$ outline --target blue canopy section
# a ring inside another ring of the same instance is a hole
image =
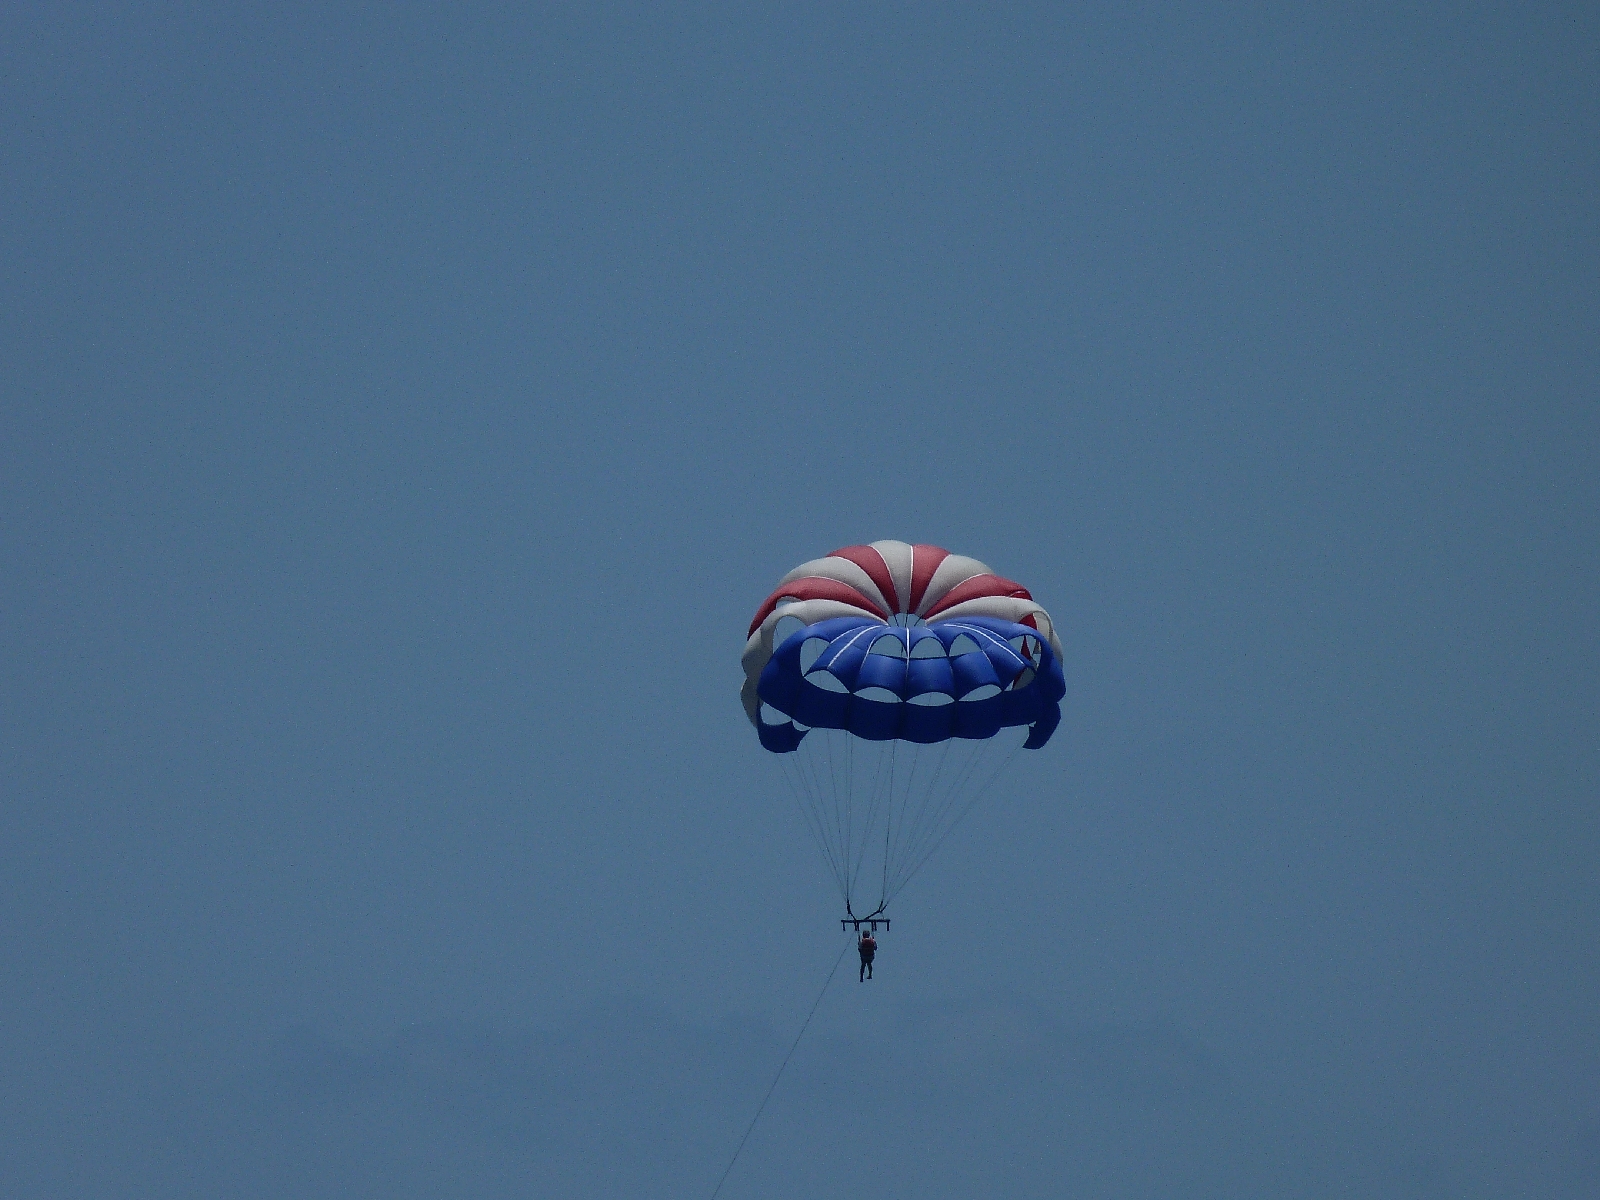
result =
[[[1065,693],[1064,673],[1047,640],[1032,628],[998,618],[979,616],[902,627],[867,618],[843,617],[822,621],[791,634],[775,651],[759,677],[758,692],[763,704],[789,720],[770,720],[766,707],[758,730],[763,747],[777,753],[794,751],[811,727],[845,730],[869,741],[900,740],[930,745],[950,738],[985,739],[1008,727],[1030,726],[1025,748],[1038,749],[1047,742],[1060,720],[1059,702]]]

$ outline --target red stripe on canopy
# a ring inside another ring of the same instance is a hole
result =
[[[886,602],[898,605],[898,598],[891,574],[881,555],[869,545],[854,545],[833,551],[830,556],[846,559],[863,569],[882,594]],[[895,611],[905,612],[910,610],[898,607]]]
[[[911,584],[911,593],[908,611],[915,612],[921,603],[929,583],[940,564],[950,553],[940,547],[917,543],[913,547],[913,568]]]
[[[783,585],[771,594],[758,611],[747,632],[754,633],[784,597],[791,597],[802,600],[824,599],[836,601],[859,608],[886,620],[888,615],[877,602],[870,599],[854,587],[834,580],[817,577],[801,577]]]
[[[983,597],[998,596],[1032,600],[1031,593],[1020,584],[993,574],[985,574],[972,577],[956,586],[925,614],[925,619],[931,619],[940,613],[967,601]]]

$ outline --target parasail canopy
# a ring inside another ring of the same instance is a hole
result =
[[[991,772],[988,753],[1007,731],[1024,731],[1010,751],[1042,748],[1057,727],[1065,688],[1061,645],[1048,614],[1022,585],[998,575],[981,562],[928,545],[881,541],[839,550],[791,570],[754,614],[744,652],[742,702],[763,746],[780,759],[850,911],[860,881],[878,877],[880,911],[981,798],[1011,756]]]

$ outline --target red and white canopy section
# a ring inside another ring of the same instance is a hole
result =
[[[753,713],[760,706],[755,686],[774,649],[774,633],[781,621],[795,617],[803,626],[842,616],[867,616],[889,624],[933,623],[970,616],[993,616],[1037,629],[1060,658],[1063,651],[1048,614],[1022,585],[998,575],[980,561],[928,545],[886,540],[841,548],[827,556],[807,562],[788,572],[757,612],[749,628],[747,644],[743,654],[745,707]]]

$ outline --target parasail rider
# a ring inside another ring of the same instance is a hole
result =
[[[861,962],[859,981],[864,981],[872,977],[872,966],[877,947],[876,939],[870,931],[858,934],[858,950]]]

